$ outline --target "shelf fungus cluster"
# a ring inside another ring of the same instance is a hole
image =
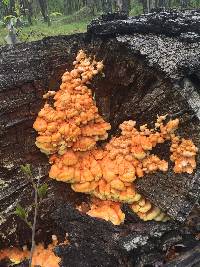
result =
[[[107,221],[111,221],[113,224],[118,225],[122,222],[123,222],[125,218],[125,214],[122,212],[121,208],[121,204],[122,203],[113,201],[105,200],[101,200],[97,198],[93,197],[91,200],[91,204],[90,209],[87,213],[89,215],[93,217],[101,218]],[[81,208],[78,210],[82,211]]]
[[[57,237],[53,235],[52,237],[53,241],[51,244],[50,243],[46,249],[43,244],[40,244],[36,245],[33,253],[31,266],[34,267],[34,266],[49,267],[59,267],[59,263],[61,259],[54,254],[54,249],[57,244],[58,244]],[[25,260],[29,260],[30,256],[30,252],[25,245],[22,250],[14,247],[2,250],[0,250],[0,261],[7,259],[11,260],[11,265],[13,266],[20,263]]]
[[[54,106],[46,103],[40,112],[33,126],[39,135],[36,140],[36,144],[39,149],[48,155],[51,166],[49,174],[50,178],[60,181],[70,183],[73,190],[77,192],[87,193],[99,199],[91,204],[91,210],[87,213],[91,216],[103,218],[112,222],[115,224],[119,224],[124,221],[124,216],[119,206],[123,202],[129,204],[131,209],[143,220],[149,220],[164,221],[168,220],[168,216],[158,208],[136,191],[134,184],[135,180],[141,178],[148,173],[153,173],[158,171],[165,172],[168,170],[168,162],[160,158],[156,155],[152,154],[152,150],[157,144],[161,144],[167,141],[171,141],[172,143],[170,150],[172,152],[171,159],[174,163],[174,172],[179,173],[183,172],[192,173],[196,166],[195,159],[197,149],[191,140],[182,139],[174,134],[179,124],[179,119],[171,120],[165,123],[167,115],[163,116],[158,116],[154,129],[148,129],[147,125],[142,125],[137,129],[136,122],[131,120],[123,122],[119,127],[121,131],[121,135],[110,140],[102,145],[97,145],[98,140],[106,140],[108,136],[107,132],[112,127],[99,114],[92,95],[92,91],[88,87],[92,78],[103,70],[103,63],[87,57],[85,53],[81,50],[78,54],[74,63],[74,69],[70,72],[66,71],[62,77],[62,83],[59,90],[56,92],[49,91],[44,97],[48,101],[49,96],[54,98]]]

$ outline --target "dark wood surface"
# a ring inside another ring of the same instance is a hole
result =
[[[88,34],[80,34],[69,36],[63,36],[51,37],[35,42],[19,44],[13,47],[0,47],[0,245],[5,245],[24,242],[22,236],[29,238],[30,232],[26,227],[13,213],[18,202],[26,208],[30,208],[32,201],[33,194],[31,186],[23,176],[19,169],[21,163],[30,163],[36,176],[38,171],[38,166],[42,166],[42,179],[49,183],[49,189],[47,198],[48,204],[45,211],[45,216],[48,216],[49,207],[58,203],[76,203],[87,197],[72,192],[67,185],[49,180],[47,175],[49,170],[48,159],[38,151],[34,143],[36,135],[32,127],[35,117],[43,104],[42,95],[49,89],[56,90],[59,86],[61,76],[66,68],[71,68],[75,55],[80,48],[96,56],[100,60],[104,59],[105,71],[105,77],[99,77],[94,80],[92,87],[95,92],[97,104],[101,113],[112,125],[111,134],[117,134],[119,124],[125,120],[130,119],[136,120],[140,124],[148,123],[150,125],[155,121],[157,114],[162,115],[167,113],[172,117],[180,117],[180,123],[179,134],[186,138],[191,138],[200,150],[200,115],[198,109],[200,105],[199,88],[200,67],[197,56],[200,46],[198,42],[188,43],[175,36],[167,37],[158,31],[155,35],[139,33],[124,34],[120,30],[120,35],[115,37],[110,35],[99,37],[92,32],[91,28]],[[175,175],[170,164],[170,170],[167,174],[159,173],[147,176],[137,182],[137,189],[154,203],[165,211],[175,220],[184,221],[199,198],[200,166],[200,158],[198,154],[197,161],[197,170],[191,175]],[[38,222],[38,237],[42,238],[40,232],[48,228],[49,234],[56,230],[55,221],[45,224],[43,220]],[[169,159],[169,144],[159,146],[155,151],[162,158]],[[103,27],[108,27],[108,21]],[[42,218],[44,209],[40,212]]]

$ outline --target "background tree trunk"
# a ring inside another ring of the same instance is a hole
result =
[[[9,5],[9,15],[15,15],[15,0],[10,0]]]
[[[112,13],[112,0],[101,0],[102,4],[102,7],[103,13]]]
[[[127,14],[128,16],[130,9],[130,0],[123,0],[122,3],[122,12]]]
[[[28,21],[30,25],[32,25],[32,21],[33,11],[32,6],[33,0],[26,0],[26,1],[28,12],[27,16],[28,14]]]
[[[39,6],[40,4],[41,12],[45,23],[46,22],[48,25],[49,27],[50,25],[51,24],[49,15],[48,8],[47,0],[38,0],[39,2]]]
[[[94,16],[95,14],[95,0],[87,0],[87,5],[90,11],[90,15]]]

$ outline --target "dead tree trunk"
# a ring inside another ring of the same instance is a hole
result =
[[[89,26],[88,33],[69,36],[50,37],[38,42],[20,44],[13,47],[0,47],[0,97],[1,101],[0,114],[0,240],[1,246],[19,243],[24,245],[24,238],[29,241],[30,231],[13,213],[17,203],[27,208],[31,206],[33,197],[31,186],[24,178],[19,169],[21,163],[30,163],[36,175],[38,166],[42,166],[42,179],[46,179],[49,185],[48,195],[40,210],[40,218],[37,225],[36,235],[38,240],[48,240],[52,234],[69,233],[71,246],[65,248],[65,260],[71,262],[71,266],[76,265],[77,243],[80,254],[85,252],[88,257],[82,258],[82,265],[76,266],[92,266],[96,258],[99,262],[96,266],[101,266],[101,260],[110,260],[110,266],[116,265],[125,266],[128,261],[134,262],[130,255],[133,251],[142,246],[144,238],[150,240],[155,238],[157,232],[150,227],[157,226],[162,234],[172,228],[171,224],[162,225],[154,224],[148,228],[146,223],[140,223],[139,232],[132,234],[138,221],[135,217],[133,222],[117,228],[107,223],[82,215],[74,209],[74,205],[83,201],[87,201],[87,196],[72,192],[66,183],[51,181],[47,178],[49,167],[47,158],[39,152],[34,143],[36,135],[32,127],[33,122],[43,103],[42,96],[48,89],[56,90],[59,85],[61,76],[66,68],[71,68],[75,55],[79,49],[83,49],[104,61],[105,69],[105,76],[98,79],[93,83],[97,104],[101,113],[112,125],[112,134],[116,134],[118,125],[125,120],[134,119],[140,124],[147,123],[151,125],[155,120],[157,115],[169,114],[170,117],[179,117],[181,121],[179,135],[190,138],[200,150],[200,115],[199,111],[200,99],[199,93],[200,71],[200,61],[196,55],[200,53],[200,44],[196,41],[200,32],[200,28],[195,26],[199,23],[200,14],[196,12],[194,20],[192,14],[185,15],[169,13],[165,13],[135,19],[107,21],[96,20]],[[169,174],[162,173],[150,175],[139,180],[137,184],[137,189],[154,203],[165,211],[175,220],[184,221],[199,198],[200,188],[200,152],[197,158],[197,168],[194,174],[174,175],[171,164]],[[162,158],[169,160],[169,148],[167,144],[154,151]],[[159,235],[155,248],[149,240],[151,249],[159,248],[161,240]],[[140,245],[133,245],[138,234]],[[89,251],[87,244],[97,244]],[[185,33],[187,28],[197,34]]]

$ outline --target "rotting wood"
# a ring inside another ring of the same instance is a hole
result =
[[[181,121],[180,133],[183,137],[192,139],[196,146],[200,148],[199,97],[200,65],[196,56],[200,49],[199,42],[185,42],[175,35],[169,38],[157,32],[154,36],[150,34],[143,34],[141,25],[141,33],[125,35],[121,31],[119,36],[98,37],[91,32],[83,34],[45,38],[44,40],[25,44],[19,44],[14,47],[1,47],[0,82],[1,115],[0,120],[0,194],[1,214],[0,219],[1,245],[22,243],[21,232],[28,241],[31,232],[12,214],[18,201],[27,208],[32,203],[30,186],[19,171],[20,164],[28,162],[32,164],[35,173],[37,173],[38,166],[42,166],[42,175],[44,180],[49,168],[47,158],[40,153],[34,144],[35,136],[32,125],[37,113],[42,105],[42,94],[49,89],[58,89],[60,78],[65,69],[71,67],[76,53],[80,48],[104,60],[105,76],[95,80],[93,86],[98,107],[101,113],[112,125],[112,134],[116,134],[118,125],[125,120],[130,119],[136,120],[138,124],[153,123],[157,114],[162,115],[168,113],[171,117],[178,113]],[[171,170],[168,175],[159,174],[146,177],[140,180],[137,185],[139,191],[169,214],[173,218],[183,222],[199,197],[199,172],[200,156],[197,160],[197,170],[194,175],[175,175]],[[63,203],[70,201],[74,204],[88,197],[72,193],[66,185],[48,180],[50,186],[45,214],[48,215],[48,207],[56,203]],[[44,224],[44,220],[39,221],[37,235],[39,239],[43,236],[41,232],[48,228],[50,234],[57,230],[56,219],[49,219],[48,223]],[[155,152],[163,158],[168,157],[169,146],[165,145],[158,148]],[[104,23],[105,31],[108,24]],[[45,212],[41,212],[41,218]]]

